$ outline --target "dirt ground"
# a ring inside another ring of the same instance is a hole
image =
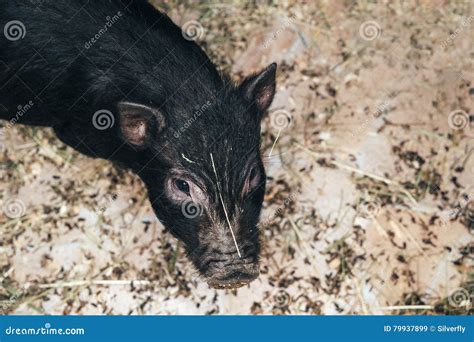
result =
[[[89,159],[64,146],[49,130],[15,125],[0,132],[0,157],[0,312],[11,314],[399,314],[472,313],[473,285],[474,182],[473,129],[473,38],[474,14],[471,1],[411,1],[374,3],[345,1],[265,1],[210,3],[155,2],[204,47],[214,61],[237,80],[275,61],[279,65],[277,94],[268,116],[263,121],[263,149],[269,178],[262,224],[264,246],[260,277],[245,288],[225,291],[210,289],[188,262],[178,241],[164,231],[149,206],[144,188],[138,179],[102,160]]]

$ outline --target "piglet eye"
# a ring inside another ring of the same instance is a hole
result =
[[[251,171],[248,177],[249,187],[251,189],[258,185],[260,180],[259,173],[258,169],[255,166]]]
[[[185,181],[180,179],[176,179],[175,182],[176,187],[181,191],[189,195],[190,193],[190,188],[188,182]]]
[[[251,181],[257,176],[257,172],[255,168],[253,168],[250,173],[249,178],[250,182]]]

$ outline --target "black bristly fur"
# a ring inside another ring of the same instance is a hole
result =
[[[271,65],[262,72],[247,78],[239,87],[221,76],[214,65],[196,43],[183,38],[182,31],[164,14],[155,9],[144,0],[99,0],[45,1],[8,0],[0,3],[0,24],[2,28],[14,19],[24,24],[27,33],[23,39],[11,40],[0,36],[0,118],[16,123],[52,127],[60,140],[84,154],[117,162],[133,170],[146,184],[153,209],[166,228],[184,243],[187,253],[194,264],[213,286],[225,285],[236,286],[257,275],[260,246],[257,224],[262,205],[265,187],[265,173],[260,154],[260,120],[270,104],[275,91],[275,64]],[[167,185],[177,176],[188,178],[197,194],[204,192],[197,202],[202,208],[202,214],[191,219],[183,215],[183,204]],[[107,110],[113,113],[114,125],[100,131],[94,127],[93,116],[99,110]],[[111,17],[119,17],[95,43],[86,46]],[[238,258],[220,196],[226,209],[242,255]],[[245,193],[252,167],[259,176],[257,185]],[[17,107],[30,103],[34,104],[24,113],[18,116]],[[211,161],[211,153],[215,162],[215,171]]]

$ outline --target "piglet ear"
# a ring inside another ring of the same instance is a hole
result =
[[[270,105],[273,99],[275,93],[276,87],[276,72],[277,64],[272,62],[269,66],[259,73],[248,77],[244,80],[240,86],[244,94],[244,97],[249,101],[255,104],[255,105],[261,112],[265,112]]]
[[[127,102],[120,102],[117,106],[120,117],[120,126],[121,134],[124,140],[133,147],[137,149],[143,149],[147,147],[154,137],[164,128],[165,124],[164,117],[160,111],[156,109],[140,104]]]

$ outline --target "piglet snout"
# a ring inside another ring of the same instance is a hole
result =
[[[208,283],[211,287],[219,289],[237,288],[248,284],[259,276],[259,263],[254,257],[242,255],[240,257],[236,251],[235,253],[229,254],[222,254],[216,255],[209,261],[207,274],[208,276]]]

